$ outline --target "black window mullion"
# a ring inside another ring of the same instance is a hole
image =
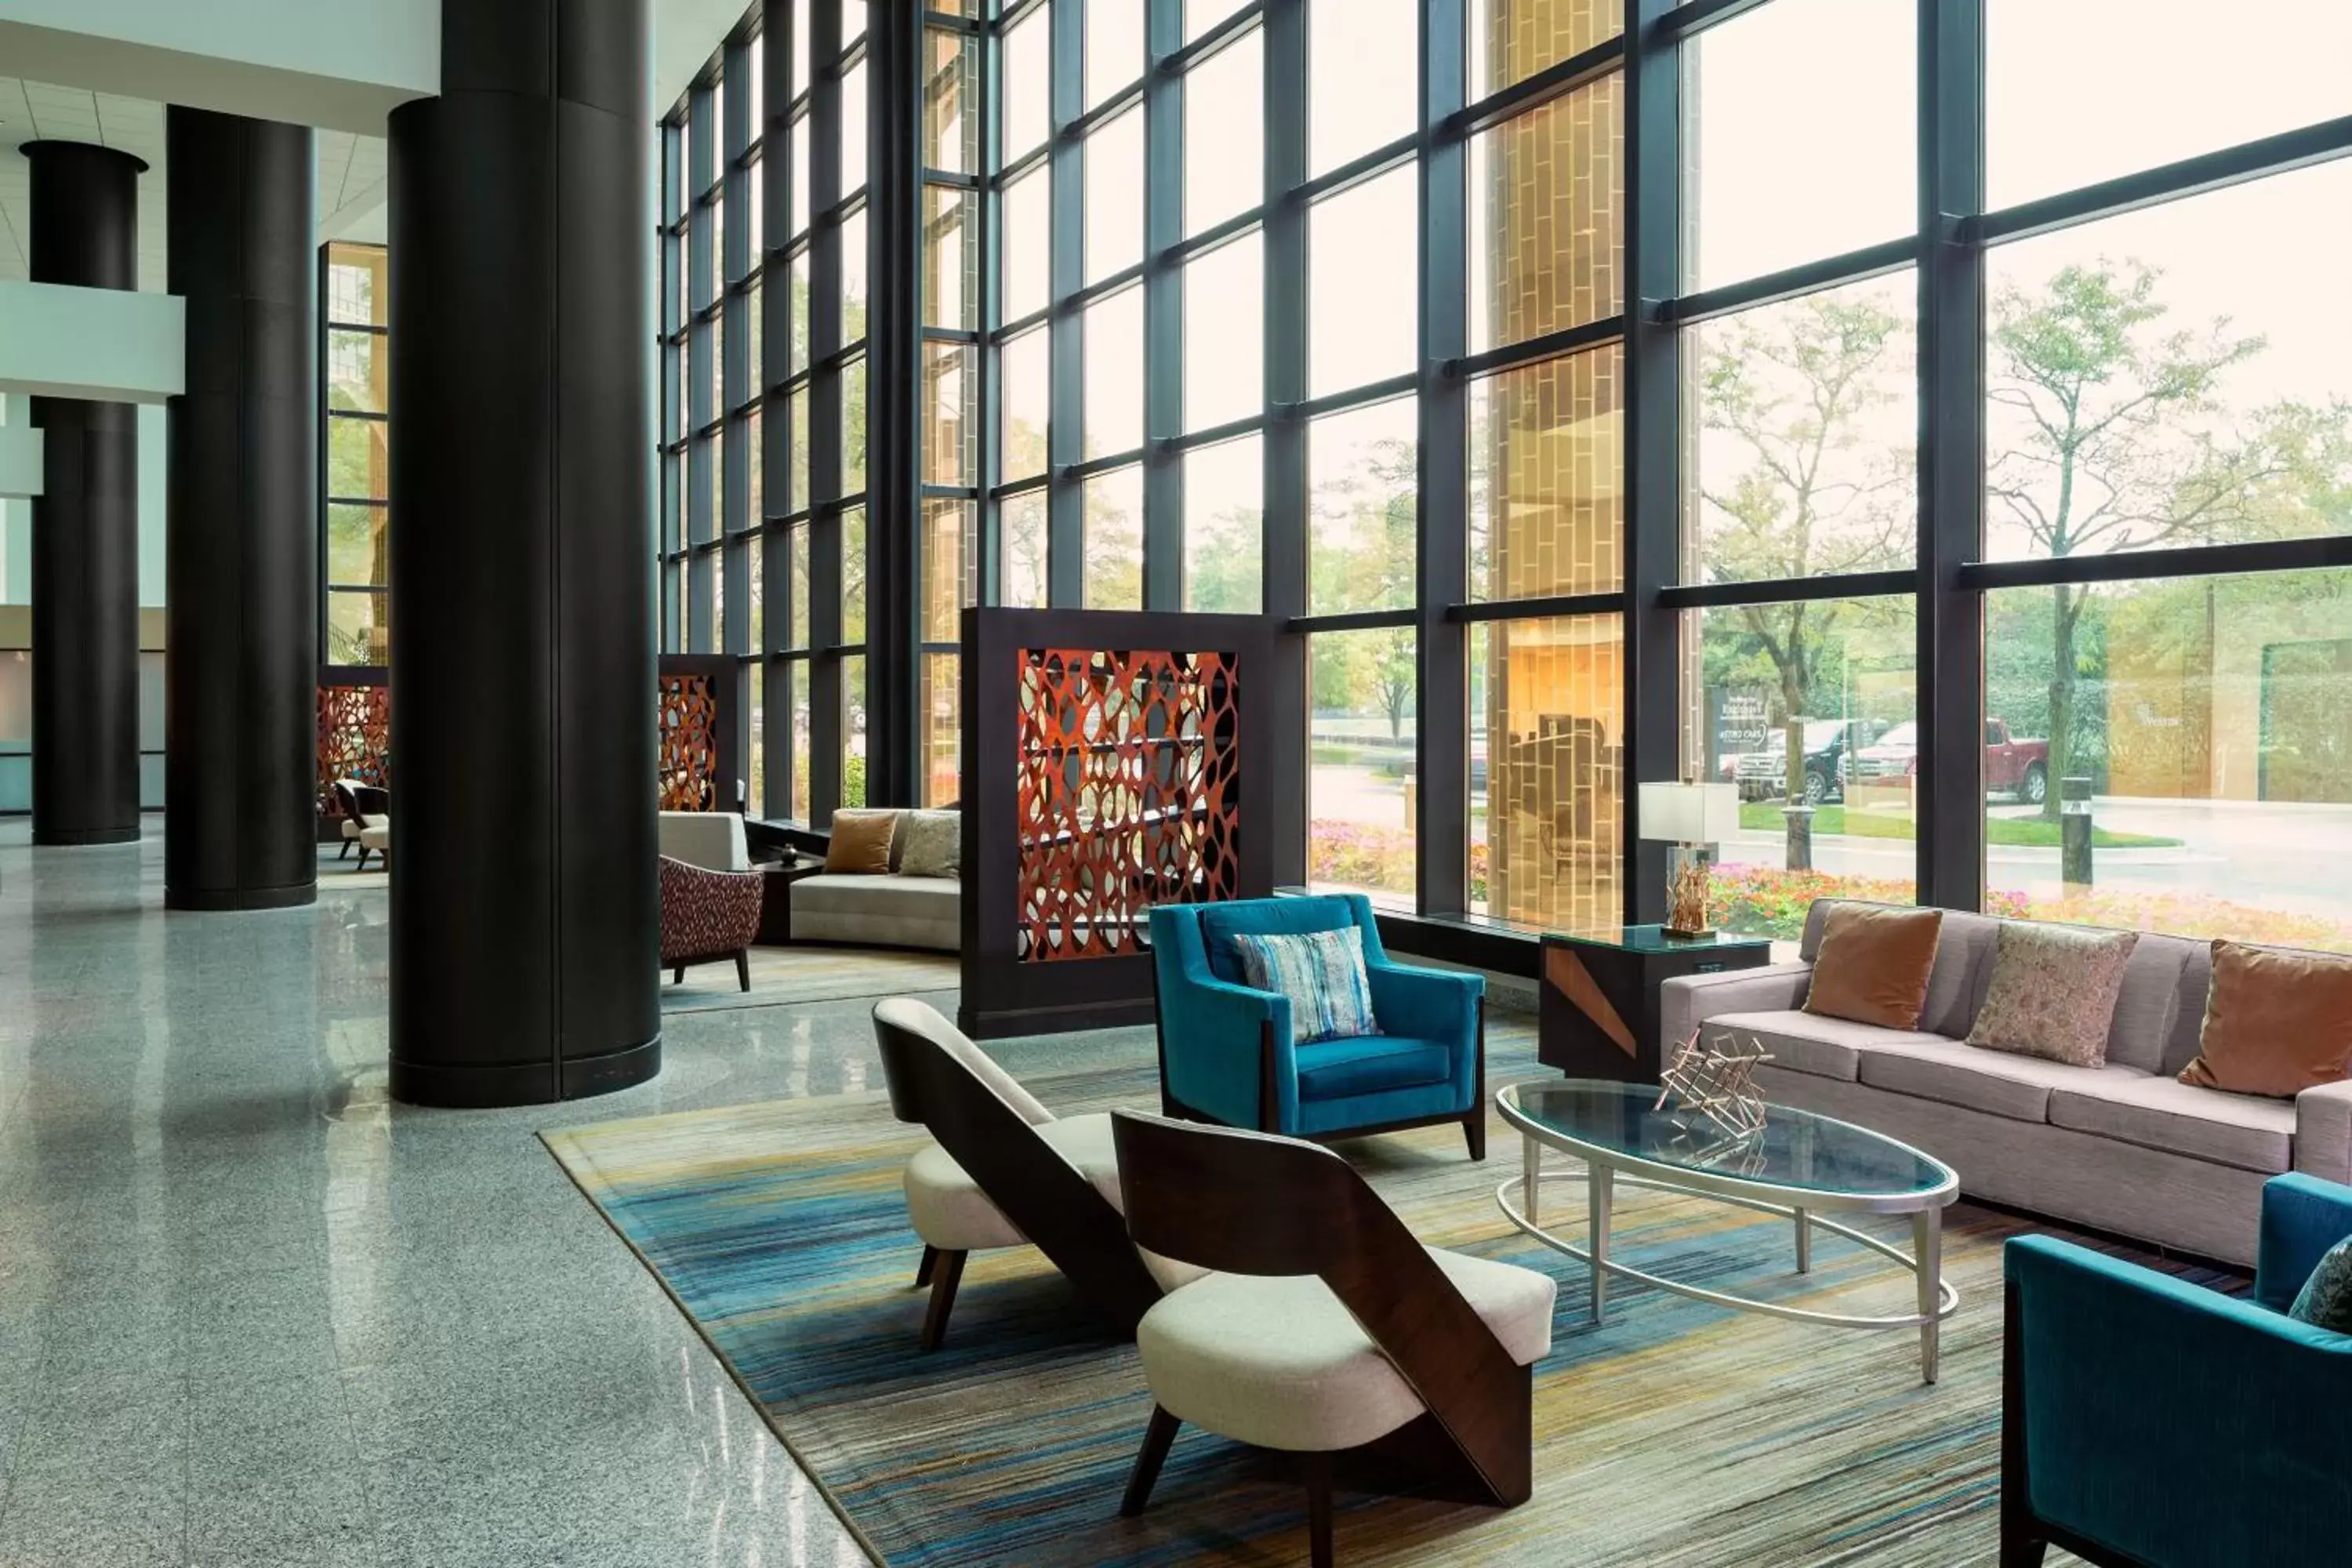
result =
[[[1084,5],[1057,3],[1050,12],[1051,154],[1049,294],[1054,305],[1049,327],[1050,393],[1048,428],[1048,604],[1055,607],[1080,607],[1084,605],[1085,492],[1065,471],[1084,458],[1084,318],[1072,302],[1084,288],[1084,144],[1069,132],[1083,111]]]
[[[840,511],[843,375],[835,356],[843,345],[843,250],[838,213],[843,128],[840,76],[840,6],[820,3],[811,6],[810,208],[814,216],[810,253],[810,359],[807,476],[814,508],[810,520],[810,644],[813,648],[832,648],[842,641],[843,532]],[[807,759],[812,826],[827,826],[841,797],[845,738],[844,674],[838,656],[822,655],[809,661],[810,753]]]
[[[1468,637],[1477,634],[1445,617],[1446,607],[1467,600],[1466,389],[1444,368],[1467,353],[1467,155],[1464,140],[1442,132],[1464,105],[1465,0],[1426,0],[1422,9],[1421,62],[1422,123],[1427,139],[1421,163],[1419,233],[1421,307],[1418,450],[1419,501],[1416,584],[1416,900],[1422,913],[1463,913],[1469,889],[1468,824]]]
[[[1306,0],[1267,0],[1265,15],[1264,142],[1265,173],[1265,400],[1267,410],[1295,410],[1306,398],[1307,376],[1307,207],[1277,199],[1307,177],[1308,80]],[[1308,837],[1307,639],[1300,635],[1276,638],[1273,679],[1259,687],[1273,708],[1265,823],[1271,840],[1275,881],[1283,886],[1306,882]],[[1269,417],[1263,435],[1263,610],[1286,623],[1307,610],[1307,425],[1293,412]]]
[[[768,249],[761,261],[762,363],[756,367],[762,408],[761,452],[764,509],[789,510],[803,500],[787,493],[790,431],[786,397],[778,388],[789,362],[792,270],[787,262],[769,268],[766,256],[785,257],[791,208],[790,132],[793,0],[765,0],[758,60],[764,79],[762,143],[773,153],[763,157],[757,199],[762,204],[762,233]],[[763,804],[767,817],[791,818],[795,770],[806,762],[794,756],[788,662],[772,657],[790,642],[790,530],[760,518],[750,520],[764,540],[761,567],[764,605],[762,647]]]
[[[1169,442],[1182,431],[1184,311],[1181,270],[1160,260],[1145,264],[1145,459],[1144,472],[1142,608],[1155,612],[1184,609],[1183,461]],[[1157,258],[1182,237],[1184,79],[1171,72],[1154,69],[1147,74],[1145,99],[1145,255]],[[1150,58],[1156,64],[1182,47],[1184,0],[1148,0],[1147,35]]]

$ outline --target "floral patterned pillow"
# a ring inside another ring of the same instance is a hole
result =
[[[2352,1238],[2336,1243],[2321,1259],[2290,1307],[2289,1316],[2295,1321],[2340,1333],[2352,1334]]]
[[[1969,1045],[2023,1054],[2089,1068],[2101,1067],[2126,968],[2137,940],[2137,934],[2010,921],[2000,927],[1995,963],[1986,999],[1966,1040]]]

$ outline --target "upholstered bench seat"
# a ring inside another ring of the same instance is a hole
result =
[[[1337,1451],[1376,1440],[1423,1414],[1424,1405],[1330,1289],[1316,1275],[1254,1276],[1214,1272],[1165,1297],[1143,1316],[1136,1342],[1158,1405],[1178,1419],[1257,1447],[1304,1452]],[[1555,1295],[1550,1275],[1430,1247],[1429,1255],[1518,1365],[1530,1365],[1549,1352]]]
[[[904,1188],[911,1226],[924,1244],[948,1252],[1022,1246],[1026,1239],[955,1160],[937,1142],[927,1144],[914,1155],[904,1174]],[[1075,1166],[1115,1209],[1120,1205],[1120,1192],[1110,1117],[1105,1112],[1051,1120],[1035,1125],[1037,1137]]]

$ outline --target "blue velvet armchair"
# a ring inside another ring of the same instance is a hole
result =
[[[2352,1338],[2307,1326],[2284,1315],[2319,1257],[2352,1232],[2352,1189],[2296,1173],[2273,1177],[2263,1188],[2256,1282],[2252,1299],[2233,1298],[2051,1237],[2021,1237],[2007,1243],[2000,1568],[2039,1564],[2051,1543],[2096,1564],[2150,1568],[2230,1568],[2346,1562],[2352,1544]]]
[[[1150,913],[1163,1109],[1166,1114],[1311,1139],[1328,1139],[1452,1121],[1461,1122],[1473,1160],[1485,1159],[1484,979],[1476,974],[1414,968],[1389,962],[1365,898],[1348,894],[1155,907]],[[1294,1045],[1289,999],[1246,986],[1234,936],[1341,930],[1352,925],[1360,932],[1378,1035]]]

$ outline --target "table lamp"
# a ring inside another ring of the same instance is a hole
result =
[[[1670,842],[1669,914],[1664,928],[1666,935],[1691,938],[1713,935],[1706,915],[1709,872],[1717,844],[1734,834],[1739,826],[1737,786],[1687,782],[1642,783],[1638,787],[1638,813],[1643,840]]]

